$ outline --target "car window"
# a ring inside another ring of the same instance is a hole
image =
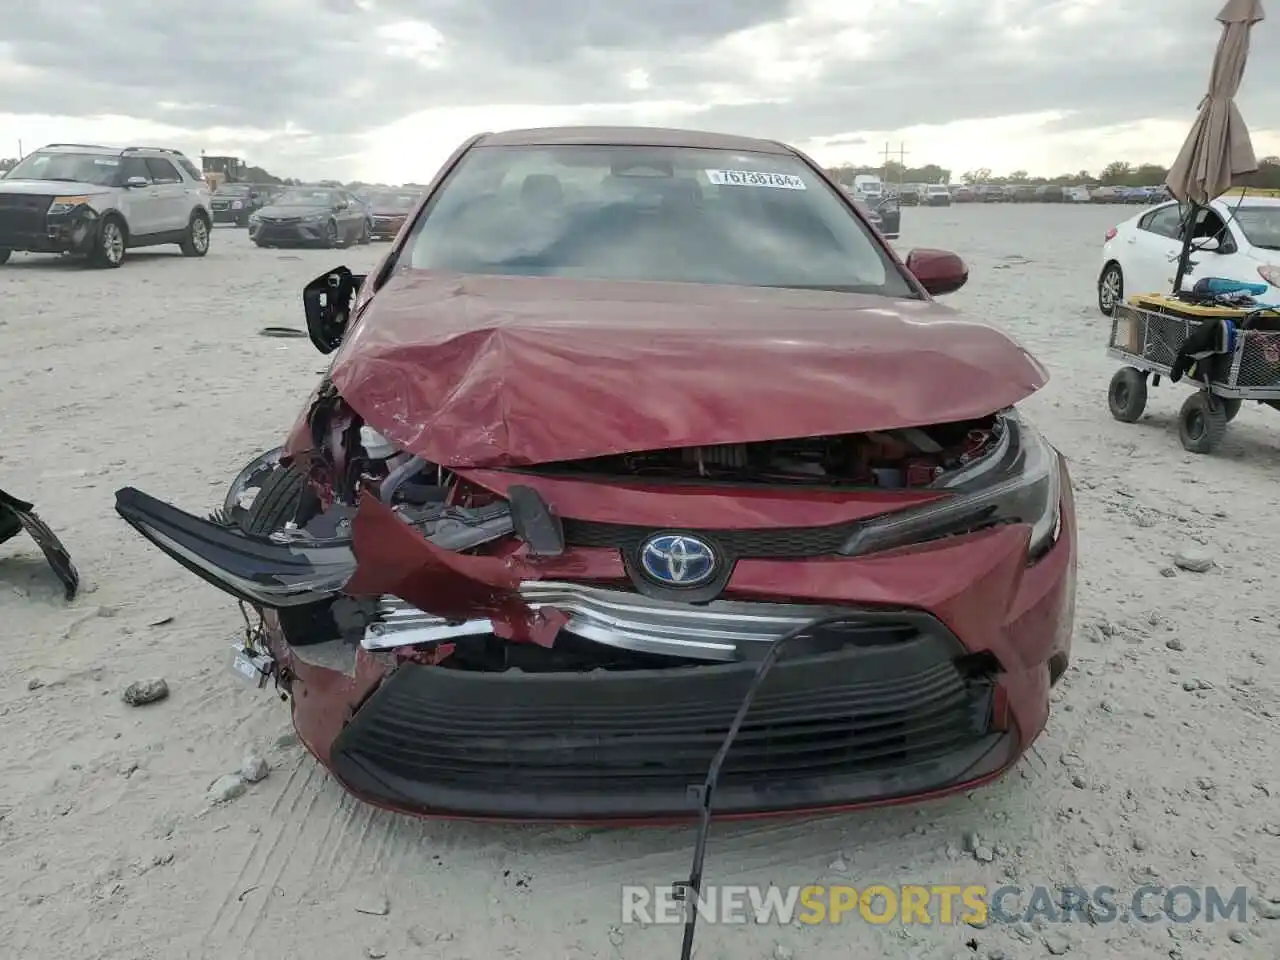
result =
[[[203,180],[203,173],[184,155],[177,155],[175,158],[177,162],[192,180]]]
[[[1268,206],[1254,205],[1233,207],[1233,218],[1241,232],[1250,244],[1256,247],[1272,250],[1280,250],[1280,206]]]
[[[152,183],[153,177],[144,159],[140,157],[126,157],[121,160],[121,175],[124,181],[138,176]]]
[[[1181,231],[1181,211],[1178,204],[1171,204],[1146,214],[1139,222],[1140,228],[1163,237],[1178,239]]]
[[[87,183],[99,186],[111,186],[117,183],[121,172],[121,159],[118,154],[50,152],[36,151],[29,155],[13,167],[5,177],[12,180],[29,179]]]
[[[181,182],[181,177],[174,165],[164,158],[147,157],[145,162],[153,180],[158,183],[174,183]]]
[[[573,145],[548,147],[477,147],[467,153],[411,230],[403,261],[414,268],[469,273],[830,289],[915,298],[918,294],[850,203],[804,162],[793,156],[703,149]]]

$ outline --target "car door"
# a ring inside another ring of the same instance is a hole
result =
[[[135,243],[144,241],[150,236],[162,231],[162,198],[159,186],[155,184],[144,158],[131,156],[122,158],[119,182],[125,185],[120,192],[119,207],[125,218],[131,241]],[[137,186],[127,186],[132,180]]]
[[[1182,213],[1178,204],[1172,203],[1157,208],[1139,217],[1135,226],[1128,232],[1122,266],[1124,272],[1126,293],[1166,293],[1172,290],[1173,272],[1176,267],[1176,257],[1180,249],[1179,237]]]
[[[160,231],[176,231],[186,227],[188,206],[184,182],[176,167],[168,159],[157,157],[147,157],[145,162],[158,191],[160,200]]]
[[[355,197],[348,193],[343,192],[338,194],[339,200],[347,206],[340,212],[342,235],[349,241],[355,241],[359,237],[365,216],[363,207]]]

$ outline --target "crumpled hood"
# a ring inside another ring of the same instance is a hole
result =
[[[458,468],[518,466],[661,448],[749,442],[916,426],[983,416],[1020,401],[1044,385],[1048,374],[1020,346],[994,328],[967,321],[939,303],[830,292],[704,285],[445,275],[406,270],[395,275],[373,298],[334,358],[329,378],[368,424],[398,445],[432,462]]]

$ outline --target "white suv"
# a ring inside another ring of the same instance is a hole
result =
[[[173,243],[179,245],[185,257],[203,257],[208,251],[211,225],[210,190],[199,169],[179,150],[145,147],[114,148],[76,144],[51,144],[26,156],[0,180],[0,265],[8,260],[12,251],[79,254],[102,267],[120,267],[127,249]]]

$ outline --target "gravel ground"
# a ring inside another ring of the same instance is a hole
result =
[[[678,929],[620,925],[620,883],[666,884],[688,872],[691,830],[624,831],[423,823],[373,810],[350,799],[290,740],[286,705],[235,680],[224,668],[239,616],[233,607],[128,531],[111,510],[115,488],[132,483],[197,511],[213,508],[239,465],[280,438],[324,364],[306,341],[261,338],[265,325],[302,326],[301,284],[337,261],[366,268],[382,251],[258,251],[237,230],[218,230],[206,260],[141,251],[119,271],[92,271],[48,258],[17,256],[0,273],[0,414],[3,418],[0,483],[36,504],[71,549],[86,586],[69,607],[28,538],[0,547],[0,878],[0,941],[13,958],[485,958],[676,958]],[[1092,291],[1104,229],[1132,210],[1062,207],[907,209],[903,244],[954,248],[971,262],[971,284],[949,301],[1008,330],[1050,366],[1053,382],[1025,406],[1069,459],[1077,486],[1081,555],[1075,658],[1039,747],[1005,781],[967,797],[864,815],[714,828],[706,868],[718,883],[1110,884],[1122,903],[1142,884],[1247,886],[1259,896],[1246,922],[880,926],[853,919],[839,927],[701,926],[699,958],[962,957],[1277,958],[1279,954],[1280,879],[1277,594],[1267,571],[1280,569],[1280,420],[1267,408],[1245,408],[1215,457],[1193,457],[1179,447],[1174,419],[1185,390],[1158,389],[1142,422],[1125,426],[1110,419],[1104,395],[1113,370]],[[227,803],[209,803],[210,784],[238,768],[247,750],[258,750],[272,772]],[[130,681],[164,676],[171,694],[162,703],[132,708],[120,696]],[[1176,568],[1175,555],[1194,546],[1215,561],[1203,574]]]

